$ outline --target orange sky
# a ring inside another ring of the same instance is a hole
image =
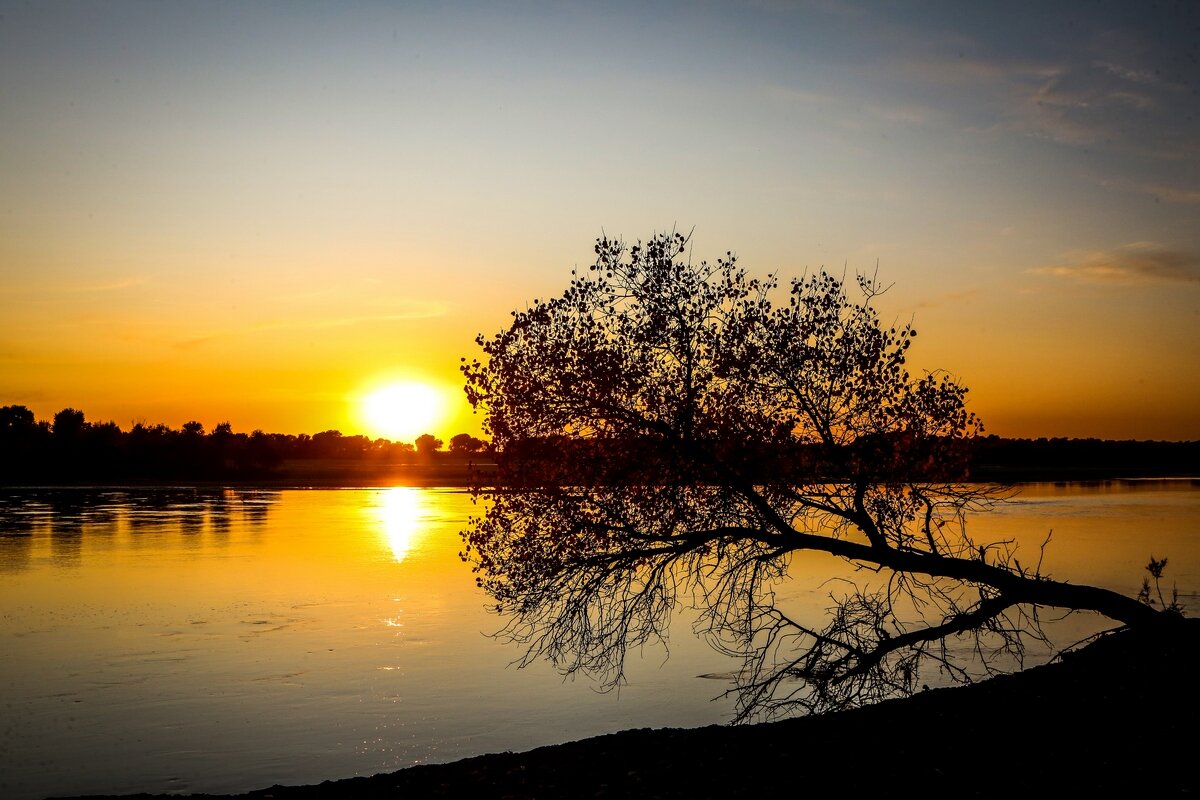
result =
[[[414,9],[356,2],[332,6],[3,2],[0,46],[0,404],[25,404],[43,418],[68,405],[117,424],[231,421],[235,430],[368,432],[358,412],[364,392],[390,378],[431,383],[449,399],[435,435],[479,431],[462,397],[458,358],[475,356],[474,335],[500,329],[512,309],[561,290],[602,231],[631,240],[672,228],[691,230],[697,259],[735,250],[749,271],[790,275],[821,266],[872,271],[896,285],[881,303],[885,316],[917,321],[916,367],[948,369],[971,388],[971,405],[998,435],[1200,439],[1200,215],[1200,128],[1194,10],[1134,13],[1122,5],[901,3],[886,7],[846,2],[667,6],[645,13],[637,5],[505,7],[454,3]]]

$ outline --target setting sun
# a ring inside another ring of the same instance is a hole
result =
[[[397,441],[411,441],[423,433],[431,433],[445,414],[445,403],[440,393],[430,385],[417,382],[399,382],[385,385],[365,395],[361,402],[361,415],[371,434]]]

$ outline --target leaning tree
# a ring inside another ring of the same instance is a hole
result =
[[[1028,637],[1042,637],[1038,609],[1091,610],[1125,624],[1148,624],[1163,617],[1160,609],[1108,590],[1056,581],[1018,560],[1011,546],[973,542],[965,527],[966,514],[1002,499],[995,489],[965,482],[969,445],[981,426],[965,405],[965,389],[945,373],[909,374],[905,359],[917,330],[883,324],[872,302],[883,290],[873,277],[850,284],[823,271],[786,284],[747,276],[730,252],[714,263],[690,261],[687,236],[675,233],[630,246],[608,238],[598,239],[594,266],[573,276],[564,294],[514,313],[509,329],[477,340],[485,356],[463,364],[467,394],[492,440],[498,471],[474,492],[483,509],[464,532],[464,556],[507,621],[503,634],[525,646],[524,662],[547,656],[563,671],[589,673],[609,685],[620,683],[628,650],[664,638],[671,615],[682,604],[697,609],[699,631],[717,647],[742,659],[733,690],[738,720],[835,709],[912,691],[926,661],[962,680],[971,675],[946,641],[969,636],[976,652],[1022,654]],[[835,607],[818,623],[789,612],[775,597],[798,551],[817,551],[846,560],[870,577],[837,591]]]

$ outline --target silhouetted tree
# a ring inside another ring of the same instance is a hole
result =
[[[851,290],[824,271],[781,286],[747,276],[730,252],[713,264],[686,259],[687,238],[674,233],[632,246],[599,238],[595,264],[560,296],[515,312],[511,328],[478,340],[486,358],[463,365],[468,399],[484,416],[499,465],[496,487],[475,490],[487,510],[464,530],[465,555],[508,622],[504,633],[526,647],[525,661],[545,655],[566,673],[586,672],[611,685],[621,681],[627,650],[662,638],[676,605],[691,602],[701,613],[699,629],[717,648],[743,659],[735,683],[738,719],[834,709],[912,691],[926,659],[959,679],[970,675],[945,644],[948,636],[974,636],[979,653],[1007,652],[1020,658],[1028,636],[1041,637],[1037,608],[1088,609],[1132,625],[1163,618],[1159,611],[1113,591],[1055,581],[1017,560],[1010,546],[974,542],[965,529],[965,515],[1001,499],[994,490],[961,484],[979,422],[965,407],[966,389],[943,373],[910,376],[904,362],[917,330],[881,324],[872,302],[883,289],[874,279],[859,277]],[[835,555],[878,577],[838,591],[829,618],[816,626],[777,603],[775,589],[801,550]]]
[[[0,479],[6,482],[17,480],[35,480],[46,473],[51,458],[49,425],[37,422],[33,411],[22,405],[0,406]]]
[[[78,438],[82,433],[86,424],[84,412],[71,408],[64,408],[55,414],[53,419],[52,432],[57,439],[66,440]]]
[[[972,474],[978,477],[986,476],[995,479],[1017,476],[1023,480],[1101,479],[1119,477],[1189,475],[1200,473],[1200,442],[1130,441],[1113,441],[1093,439],[1005,439],[992,435],[978,439],[973,448]]]
[[[88,428],[83,412],[72,408],[64,408],[55,414],[51,428],[52,438],[52,449],[51,462],[54,471],[68,478],[78,477],[87,471],[88,465],[85,436]]]
[[[311,440],[311,456],[328,458],[340,455],[342,434],[337,430],[328,430],[312,435]]]
[[[440,450],[444,444],[442,440],[430,434],[422,434],[416,438],[414,444],[418,455],[426,458],[430,457],[436,452]]]
[[[28,435],[36,429],[36,422],[34,412],[25,406],[20,405],[0,406],[0,436]]]
[[[449,452],[457,454],[471,454],[478,453],[485,449],[486,443],[482,440],[465,433],[461,433],[451,437],[449,445]]]
[[[392,442],[388,440],[384,440],[380,455],[381,460],[400,463],[410,463],[414,461],[416,457],[416,450],[413,444],[405,442]]]
[[[266,470],[276,467],[281,461],[284,456],[272,440],[271,435],[265,433],[257,428],[249,436],[247,447],[247,461],[255,470]]]

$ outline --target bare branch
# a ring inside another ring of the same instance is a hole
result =
[[[883,326],[871,302],[885,290],[877,275],[859,276],[850,285],[823,270],[789,282],[749,277],[731,252],[712,263],[691,261],[690,236],[672,232],[630,245],[603,236],[595,245],[596,263],[556,298],[535,301],[494,337],[478,337],[484,358],[463,365],[468,399],[483,414],[497,459],[496,485],[475,490],[484,510],[463,533],[464,555],[508,622],[501,635],[526,647],[521,663],[549,657],[563,672],[592,674],[606,687],[621,684],[628,650],[664,641],[673,612],[684,603],[700,610],[697,633],[742,662],[735,688],[738,720],[844,707],[911,691],[925,663],[960,681],[974,677],[948,642],[965,639],[986,673],[1001,656],[1022,661],[1027,641],[1043,640],[1042,609],[1091,610],[1127,624],[1145,624],[1178,605],[1162,591],[1155,559],[1140,601],[1107,590],[1052,580],[1042,573],[1043,545],[1032,567],[1021,563],[1011,542],[975,542],[967,531],[967,517],[1004,501],[1012,490],[964,483],[971,446],[983,425],[966,407],[966,390],[943,371],[910,376],[905,359],[917,333],[912,324]],[[800,552],[828,553],[857,567],[862,579],[834,599],[823,626],[781,609],[775,590]]]

